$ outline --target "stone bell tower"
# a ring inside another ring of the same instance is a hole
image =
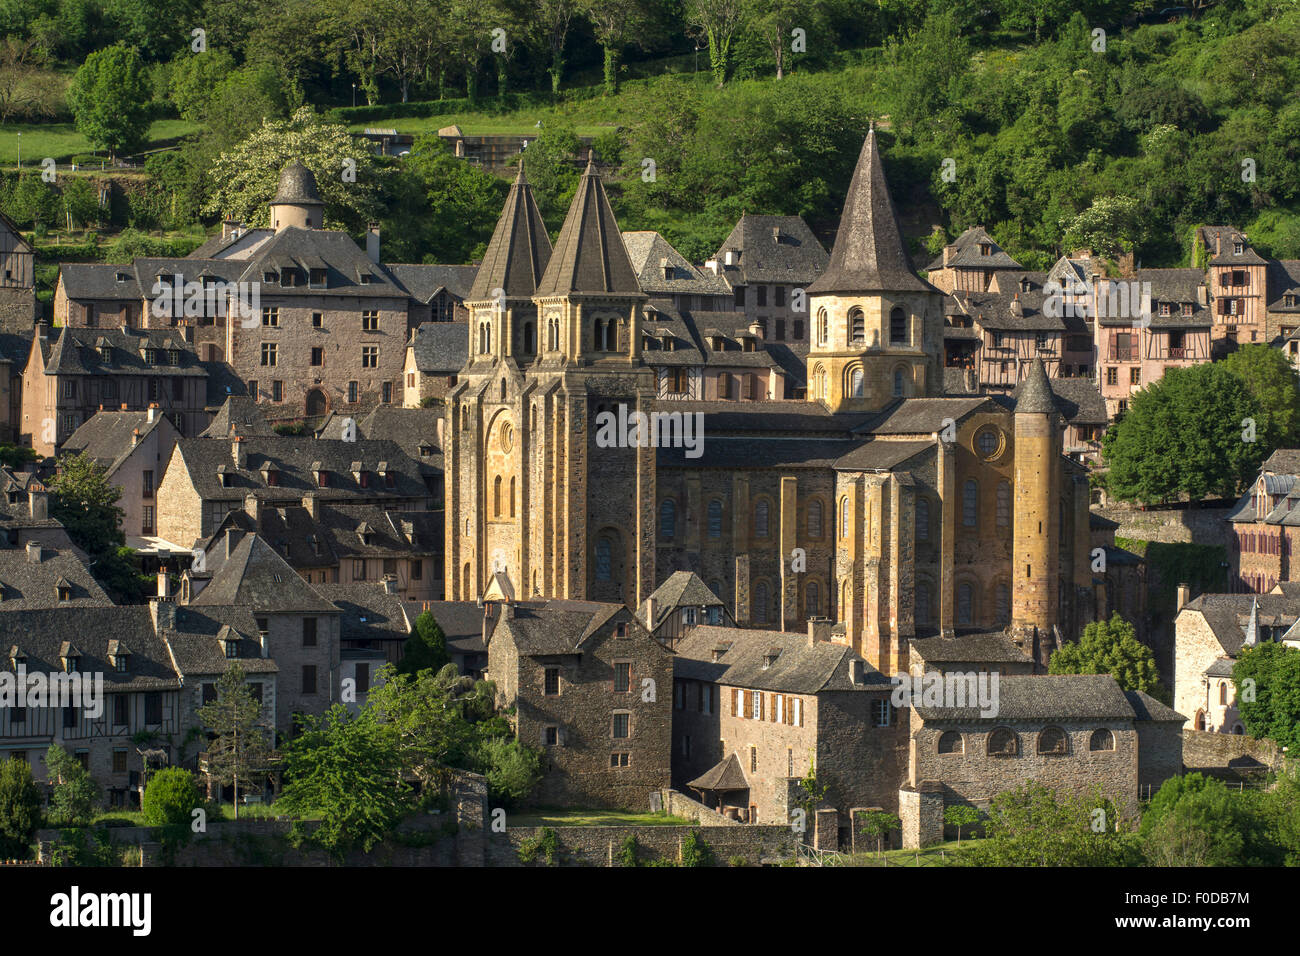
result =
[[[1059,415],[1042,360],[1035,359],[1021,388],[1014,412],[1014,492],[1011,614],[1010,634],[1043,665],[1055,647],[1054,629],[1059,605],[1060,538],[1061,534],[1059,501],[1061,482]]]

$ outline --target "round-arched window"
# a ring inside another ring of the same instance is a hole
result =
[[[1068,751],[1068,740],[1064,731],[1057,727],[1047,727],[1039,733],[1037,741],[1037,752],[1041,755],[1066,755]]]
[[[953,731],[946,731],[940,737],[938,743],[938,754],[959,754],[964,753],[964,741],[962,736],[959,732]]]
[[[1090,738],[1089,745],[1089,750],[1095,752],[1113,751],[1116,749],[1114,734],[1108,729],[1103,728],[1094,731]]]
[[[1018,754],[1018,738],[1014,731],[1007,728],[997,728],[989,735],[987,752],[991,755],[1011,756]]]
[[[612,571],[612,542],[608,536],[603,536],[597,541],[596,552],[596,565],[595,572],[596,580],[606,582],[611,581]]]

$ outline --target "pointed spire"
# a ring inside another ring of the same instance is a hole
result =
[[[882,166],[873,123],[864,143],[848,192],[827,271],[807,288],[809,293],[821,294],[877,292],[934,291],[915,272],[901,235]]]
[[[1258,602],[1257,597],[1253,597],[1249,618],[1245,634],[1244,646],[1253,647],[1258,645]]]
[[[1018,388],[1015,409],[1015,414],[1051,414],[1057,411],[1054,398],[1042,359],[1036,356],[1025,379]]]
[[[571,293],[599,293],[640,294],[641,290],[625,248],[619,228],[593,161],[589,161],[575,193],[549,263],[536,291],[536,295],[565,295]]]
[[[549,262],[552,250],[548,234],[524,172],[524,163],[521,157],[516,179],[510,188],[503,210],[467,298],[473,302],[494,298],[494,289],[503,289],[508,297],[526,298],[531,297]]]

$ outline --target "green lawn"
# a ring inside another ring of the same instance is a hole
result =
[[[546,826],[557,827],[649,825],[676,826],[692,826],[692,821],[662,812],[656,813],[647,812],[639,813],[615,810],[550,809],[540,809],[526,814],[507,815],[507,825],[511,827],[531,827]]]
[[[43,158],[52,157],[58,164],[66,164],[75,156],[93,152],[89,143],[72,123],[25,124],[11,123],[0,126],[0,166],[14,166],[18,159],[20,132],[23,164],[37,166]],[[163,119],[152,123],[144,149],[155,149],[171,143],[180,137],[196,130],[195,124],[179,119]]]
[[[90,825],[131,826],[146,826],[142,813],[138,810],[116,809],[108,809],[97,812]],[[238,819],[271,819],[279,815],[273,804],[269,805],[259,803],[241,806]],[[212,807],[208,808],[208,821],[234,820],[233,804],[221,804],[214,814]],[[309,815],[306,819],[319,819]]]
[[[845,855],[838,865],[851,866],[942,866],[958,865],[957,860],[976,840],[968,837],[962,840],[960,846],[956,840],[949,841],[929,847],[919,851],[913,850],[888,850],[879,856],[873,852],[861,852]]]
[[[367,128],[390,128],[404,134],[416,134],[435,133],[446,126],[457,125],[466,136],[509,135],[534,135],[539,132],[535,124],[539,119],[546,125],[570,124],[578,136],[597,136],[613,124],[574,123],[566,117],[561,117],[553,109],[533,112],[496,116],[479,113],[465,113],[426,117],[403,117],[374,119],[348,125],[348,130],[360,134]]]

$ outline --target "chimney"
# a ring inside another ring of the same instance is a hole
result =
[[[366,250],[368,258],[375,264],[380,263],[380,226],[378,222],[369,222],[366,237]]]
[[[165,566],[160,566],[157,573],[157,587],[156,596],[160,599],[167,600],[170,596],[170,586],[168,574]]]
[[[387,594],[396,594],[396,577],[390,574],[384,575],[381,581],[382,590]]]
[[[240,231],[240,223],[232,219],[224,219],[222,225],[222,240],[225,241],[238,236]]]
[[[304,510],[313,518],[317,518],[317,497],[312,493],[307,493],[302,496],[301,503]]]
[[[947,266],[956,254],[957,250],[956,245],[950,244],[943,247],[943,265]]]
[[[174,630],[176,625],[176,603],[168,598],[156,597],[150,600],[150,611],[156,633],[168,630]]]
[[[225,558],[230,558],[237,545],[235,538],[236,533],[234,528],[227,528],[224,539],[225,545]]]
[[[828,617],[815,617],[808,620],[808,630],[809,646],[814,645],[819,642],[830,642],[833,624]]]
[[[27,558],[30,563],[38,564],[42,562],[43,558],[43,551],[42,546],[38,543],[30,540],[26,545]]]
[[[781,240],[781,235],[779,227],[774,226],[771,231],[772,235],[772,240],[774,244],[779,244]]]
[[[245,497],[244,506],[244,510],[252,520],[255,528],[260,527],[259,518],[260,507],[258,498],[254,495],[250,494]]]
[[[864,682],[864,673],[863,660],[854,658],[850,662],[850,682],[856,685]]]
[[[124,402],[120,404],[120,410],[123,411],[127,411],[128,409],[128,404]]]
[[[136,427],[132,432],[131,443],[131,447],[133,448],[137,446],[140,439],[140,430]]]
[[[705,262],[705,269],[716,276],[719,272],[719,264],[717,258],[711,258]]]
[[[1176,591],[1176,612],[1181,611],[1190,599],[1190,586],[1185,583],[1178,583]]]
[[[657,607],[657,601],[652,595],[645,600],[645,625],[647,629],[653,629],[656,621]]]
[[[241,469],[245,468],[247,459],[246,449],[242,445],[242,437],[237,435],[232,437],[232,457],[235,467]]]
[[[43,488],[28,488],[30,518],[38,520],[48,519],[48,494]]]

